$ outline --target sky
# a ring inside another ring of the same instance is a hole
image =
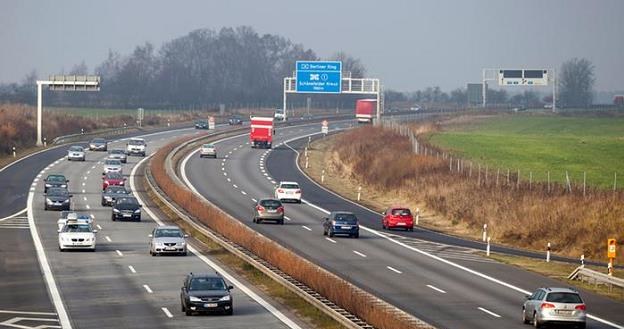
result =
[[[411,0],[357,1],[322,0],[310,1],[284,0],[201,0],[196,1],[126,0],[89,1],[79,0],[0,0],[0,83],[19,82],[34,69],[42,78],[65,71],[84,61],[91,71],[105,59],[109,49],[128,55],[138,45],[149,41],[158,47],[167,41],[201,28],[217,29],[245,25],[253,27],[258,33],[278,34],[312,49],[321,57],[327,57],[338,51],[344,51],[362,60],[371,78],[381,78],[383,87],[403,91],[411,91],[437,85],[446,91],[480,81],[483,68],[503,68],[558,69],[563,62],[574,57],[589,59],[595,66],[596,91],[624,90],[624,18],[624,1],[618,0],[442,0],[420,1]]]

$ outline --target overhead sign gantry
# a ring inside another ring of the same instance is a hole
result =
[[[42,139],[42,87],[45,85],[49,87],[49,90],[56,91],[100,91],[100,76],[78,75],[51,75],[48,80],[37,80],[37,137],[36,146],[43,146]]]
[[[552,111],[556,112],[556,90],[555,71],[553,70],[541,69],[483,69],[482,74],[482,94],[483,106],[485,109],[487,102],[487,81],[497,81],[499,86],[503,87],[512,86],[547,86],[552,83]]]
[[[382,90],[379,79],[342,77],[342,62],[338,61],[296,61],[296,70],[293,77],[285,77],[283,88],[283,101],[284,119],[286,119],[287,113],[287,94],[292,93],[342,94],[361,94],[376,95],[377,103],[377,120],[383,111],[382,96]]]

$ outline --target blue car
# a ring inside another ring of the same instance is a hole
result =
[[[351,237],[358,238],[359,236],[359,222],[357,218],[354,214],[350,212],[340,211],[331,212],[329,216],[324,219],[323,228],[323,234],[332,237],[335,235],[347,235]]]

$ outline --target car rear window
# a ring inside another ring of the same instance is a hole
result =
[[[296,184],[283,184],[282,183],[281,188],[290,189],[297,189],[300,187]]]
[[[335,217],[335,221],[339,222],[343,222],[353,225],[357,224],[357,219],[355,215],[351,214],[336,214]]]
[[[263,200],[259,203],[263,206],[266,207],[270,207],[275,208],[281,206],[281,202],[277,200]]]
[[[404,215],[402,216],[407,216],[411,215],[411,213],[409,209],[393,209],[392,211],[392,215],[397,216]]]
[[[220,278],[193,278],[190,283],[190,290],[198,291],[207,290],[226,290],[226,288],[224,280]]]
[[[546,300],[546,301],[550,302],[559,303],[571,303],[578,304],[583,303],[579,295],[575,293],[559,292],[552,292],[547,295]]]

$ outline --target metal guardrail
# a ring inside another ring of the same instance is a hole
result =
[[[95,131],[86,133],[80,133],[61,136],[56,137],[51,141],[51,145],[56,145],[60,144],[73,142],[82,141],[86,138],[94,136],[103,135],[120,135],[126,133],[129,129],[133,129],[138,128],[135,126],[128,126],[130,127],[119,128],[115,128],[104,130]]]
[[[592,283],[596,285],[601,284],[607,285],[609,287],[609,291],[612,291],[614,285],[615,286],[624,289],[624,279],[619,278],[602,273],[589,269],[588,269],[583,266],[579,266],[568,276],[568,280],[573,280],[578,279],[584,282]]]

